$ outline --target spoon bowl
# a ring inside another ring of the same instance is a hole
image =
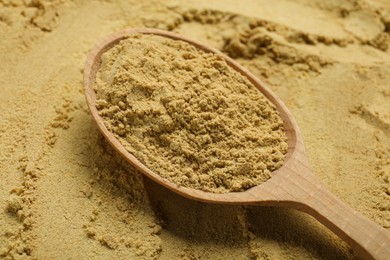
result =
[[[114,148],[120,154],[133,166],[148,177],[163,186],[187,198],[209,203],[279,206],[294,208],[310,214],[347,242],[363,259],[390,259],[390,232],[364,217],[342,202],[328,191],[313,174],[309,162],[305,149],[302,136],[294,118],[282,101],[262,82],[235,61],[213,48],[184,37],[165,31],[154,29],[128,29],[111,35],[96,45],[91,51],[87,59],[84,70],[84,86],[87,103],[100,131]],[[100,67],[102,54],[132,34],[152,34],[186,42],[204,51],[217,54],[224,58],[227,64],[247,78],[260,92],[274,104],[283,121],[287,139],[288,148],[284,163],[281,167],[272,173],[272,178],[261,184],[244,191],[219,194],[183,187],[168,181],[142,164],[135,156],[128,152],[120,142],[106,127],[103,120],[99,115],[96,106],[96,95],[93,87],[95,83],[96,74]]]

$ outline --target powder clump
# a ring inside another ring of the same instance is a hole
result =
[[[210,192],[221,193],[244,190],[262,183],[271,177],[271,172],[282,166],[287,150],[286,136],[283,127],[283,122],[273,104],[264,97],[251,82],[228,65],[222,57],[201,50],[188,43],[153,35],[142,35],[136,34],[125,39],[102,55],[101,67],[97,74],[95,88],[97,99],[96,105],[100,115],[104,119],[107,129],[117,137],[125,148],[149,168],[163,177],[176,184]]]

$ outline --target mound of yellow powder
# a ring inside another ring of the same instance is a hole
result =
[[[223,193],[233,191],[241,191],[264,182],[271,177],[271,172],[282,165],[287,149],[286,138],[283,128],[283,122],[275,108],[247,79],[226,64],[222,57],[198,49],[188,43],[152,35],[134,35],[122,41],[102,56],[102,64],[96,80],[97,107],[107,127],[118,138],[128,151],[133,154],[150,169],[170,181],[179,185],[216,193]]]

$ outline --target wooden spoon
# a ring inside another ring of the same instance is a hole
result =
[[[129,29],[111,35],[94,47],[87,58],[84,71],[84,85],[87,102],[93,117],[96,121],[99,129],[113,147],[134,167],[154,181],[187,198],[210,203],[279,206],[294,208],[310,214],[344,240],[364,259],[390,259],[390,232],[369,220],[342,202],[328,191],[324,187],[313,174],[308,159],[300,131],[292,115],[284,104],[267,86],[248,71],[233,60],[215,49],[178,35],[169,32],[153,29]],[[94,90],[95,78],[101,63],[101,55],[120,41],[131,35],[137,33],[157,35],[187,42],[207,52],[215,53],[223,57],[230,66],[247,78],[275,105],[283,120],[288,140],[288,151],[283,166],[274,172],[272,178],[262,184],[241,192],[232,192],[224,194],[216,194],[179,186],[166,180],[146,167],[138,159],[128,152],[106,127],[96,108],[96,98]]]

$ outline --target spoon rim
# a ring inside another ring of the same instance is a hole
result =
[[[277,183],[282,178],[284,168],[294,160],[298,144],[303,143],[298,126],[294,118],[282,100],[263,82],[246,69],[231,58],[214,48],[177,34],[163,30],[146,28],[131,28],[114,33],[109,35],[95,45],[91,50],[87,57],[84,68],[83,83],[87,103],[93,117],[97,124],[100,131],[113,148],[134,167],[152,180],[174,192],[187,198],[205,202],[234,204],[238,203],[242,204],[248,202],[248,193],[252,196],[268,184],[272,184],[278,186]],[[93,86],[95,83],[97,71],[99,70],[101,62],[101,55],[124,39],[134,34],[147,34],[160,36],[175,40],[180,40],[188,43],[204,51],[216,54],[222,57],[227,63],[227,64],[249,80],[276,108],[283,120],[284,130],[287,136],[288,149],[282,166],[271,173],[272,177],[266,181],[243,191],[223,193],[215,193],[182,186],[169,181],[151,170],[138,160],[134,155],[127,151],[117,138],[106,127],[103,120],[99,115],[96,106],[96,94]]]

